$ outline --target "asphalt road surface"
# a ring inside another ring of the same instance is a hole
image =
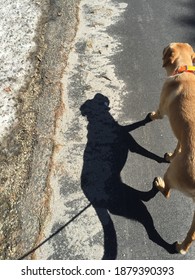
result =
[[[165,75],[162,65],[162,49],[171,42],[181,41],[195,45],[194,24],[195,5],[193,1],[157,1],[153,0],[115,1],[93,1],[93,3],[83,0],[80,5],[79,24],[76,37],[73,43],[66,70],[62,79],[63,87],[63,103],[65,107],[58,118],[55,135],[56,145],[54,151],[50,176],[51,193],[50,212],[34,255],[35,259],[153,259],[193,259],[195,254],[195,244],[186,256],[176,254],[172,245],[175,241],[182,241],[190,226],[193,213],[193,205],[191,200],[176,192],[172,193],[170,199],[166,200],[161,194],[151,190],[154,177],[163,175],[169,164],[163,162],[163,154],[174,149],[176,142],[170,129],[167,119],[151,122],[143,121],[149,112],[156,109]]]
[[[128,94],[125,101],[124,118],[129,119],[142,120],[147,113],[156,108],[159,101],[160,90],[164,80],[165,72],[162,66],[162,49],[171,42],[187,42],[194,46],[194,24],[193,17],[195,10],[195,6],[193,1],[142,1],[128,1],[128,6],[123,21],[113,28],[113,32],[120,36],[123,47],[123,51],[119,55],[115,57],[115,64],[117,68],[117,74],[126,82]],[[193,205],[191,200],[176,192],[172,192],[170,199],[166,200],[160,193],[148,202],[144,203],[146,207],[143,212],[137,203],[137,211],[141,210],[144,222],[139,223],[135,220],[129,219],[122,219],[118,217],[114,217],[115,225],[115,229],[118,234],[117,242],[118,248],[117,259],[193,259],[195,255],[195,248],[193,247],[185,257],[167,252],[164,245],[160,246],[155,242],[158,238],[154,234],[154,239],[150,238],[146,225],[149,222],[146,208],[150,214],[157,232],[164,240],[170,244],[185,237],[185,235],[191,223],[193,210]],[[153,179],[157,175],[163,176],[168,164],[159,163],[147,157],[130,152],[122,173],[123,182],[134,189],[143,190],[149,190]],[[169,128],[167,120],[158,121],[150,123],[131,132],[131,134],[140,145],[157,155],[162,156],[167,151],[172,151],[175,145],[175,140],[172,133]]]
[[[162,49],[171,42],[188,42],[193,46],[195,42],[193,33],[194,27],[193,17],[195,10],[195,6],[193,1],[154,1],[137,1],[128,1],[128,6],[123,20],[112,29],[114,33],[120,36],[123,47],[123,51],[114,58],[117,70],[117,74],[124,80],[127,86],[128,95],[126,95],[125,105],[123,110],[125,120],[131,119],[140,120],[144,118],[148,112],[156,108],[159,100],[160,91],[164,80],[165,72],[162,66]],[[152,242],[144,223],[148,223],[147,217],[148,213],[142,212],[144,222],[138,223],[130,219],[122,219],[118,217],[113,217],[116,232],[118,236],[117,240],[118,250],[117,259],[194,259],[195,248],[191,249],[187,256],[185,257],[167,252],[163,246],[156,245],[157,235]],[[169,243],[173,243],[177,240],[182,240],[186,233],[191,223],[194,208],[191,200],[182,196],[181,194],[173,192],[169,200],[166,200],[160,193],[148,202],[144,203],[153,220],[155,228],[160,236]],[[152,185],[153,178],[157,175],[163,175],[169,164],[159,163],[147,157],[130,152],[122,173],[123,182],[134,189],[143,190],[148,190]],[[140,145],[157,155],[162,156],[167,151],[173,151],[176,142],[166,120],[165,120],[150,123],[131,132],[131,134]],[[139,212],[139,205],[136,206],[137,210]]]
[[[156,108],[159,101],[160,90],[164,80],[165,72],[162,66],[162,49],[171,42],[187,42],[194,46],[194,37],[193,33],[194,25],[193,17],[195,10],[195,6],[193,1],[167,1],[160,2],[154,1],[141,1],[128,1],[128,6],[123,21],[113,28],[113,32],[121,37],[121,41],[123,46],[123,50],[119,55],[115,57],[115,64],[117,68],[117,73],[125,82],[127,86],[128,95],[126,95],[124,110],[124,119],[129,119],[142,120],[147,113]],[[133,258],[138,259],[194,259],[194,247],[185,257],[167,252],[163,246],[159,246],[156,241],[157,234],[153,241],[149,236],[149,231],[144,224],[149,222],[147,218],[148,213],[142,212],[144,222],[139,223],[130,219],[122,220],[118,217],[114,217],[115,225],[115,230],[119,233],[117,241],[118,247],[117,259],[129,259]],[[169,200],[164,199],[162,195],[158,194],[148,202],[144,203],[153,220],[155,228],[160,236],[169,243],[173,243],[177,240],[182,240],[191,224],[193,209],[192,201],[178,193],[173,192]],[[159,163],[145,156],[130,152],[122,173],[123,182],[134,189],[142,190],[146,190],[150,189],[153,178],[157,175],[163,175],[169,164]],[[131,134],[140,145],[159,156],[163,156],[166,151],[173,151],[176,142],[166,120],[159,121],[150,123],[131,132]],[[139,206],[137,206],[137,211],[139,211]]]

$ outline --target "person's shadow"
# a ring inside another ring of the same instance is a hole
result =
[[[150,121],[148,116],[143,120],[127,126],[121,126],[116,122],[109,112],[109,101],[107,97],[99,93],[94,96],[94,98],[85,102],[80,109],[82,115],[87,117],[88,123],[88,141],[84,152],[83,163],[83,167],[81,177],[81,186],[84,193],[93,206],[102,225],[104,233],[104,255],[101,259],[116,259],[117,255],[117,241],[115,228],[109,213],[122,216],[140,222],[145,228],[149,238],[155,243],[162,247],[170,253],[175,253],[174,244],[168,244],[159,234],[156,230],[151,216],[143,201],[148,201],[155,196],[158,191],[154,188],[147,192],[138,191],[122,182],[120,174],[127,160],[128,152],[136,153],[149,158],[158,162],[164,162],[164,159],[150,152],[139,145],[129,133],[131,131],[139,127],[144,125]]]

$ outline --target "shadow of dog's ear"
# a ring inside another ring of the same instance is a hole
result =
[[[90,100],[88,100],[80,107],[81,115],[84,116],[85,116],[89,114],[91,110],[90,109]]]
[[[97,93],[94,98],[94,102],[99,105],[105,107],[105,106],[109,108],[109,103],[110,103],[108,98],[100,93]]]

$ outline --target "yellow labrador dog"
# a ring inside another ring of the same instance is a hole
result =
[[[186,43],[172,43],[163,50],[163,66],[166,70],[168,76],[163,86],[161,94],[159,107],[156,111],[149,114],[151,120],[162,119],[164,115],[168,116],[172,129],[178,141],[177,147],[174,152],[165,154],[165,159],[170,162],[170,164],[164,176],[164,178],[158,177],[154,179],[154,185],[162,192],[165,197],[169,197],[171,188],[180,190],[181,192],[190,197],[195,201],[195,73],[195,68],[192,63],[195,62],[195,54],[192,47]],[[188,250],[190,246],[195,239],[195,211],[191,227],[182,243],[176,243],[176,250],[182,254],[185,254]]]

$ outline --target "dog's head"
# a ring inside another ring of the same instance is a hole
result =
[[[192,65],[195,60],[195,54],[192,47],[187,43],[170,43],[163,51],[163,58],[162,56],[163,62],[163,67],[165,67],[170,66],[175,64],[176,66],[179,62],[179,64]]]

